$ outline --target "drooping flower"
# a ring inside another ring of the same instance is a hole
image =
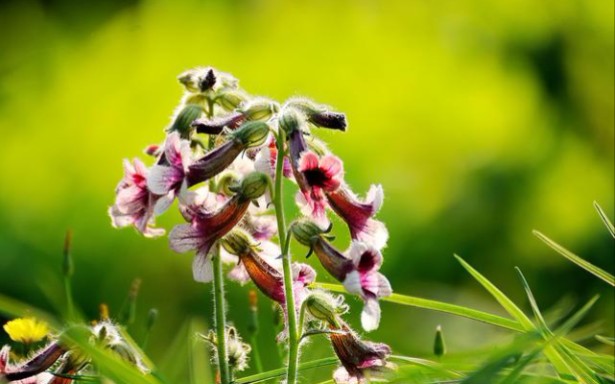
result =
[[[167,137],[164,146],[164,156],[161,156],[160,161],[150,169],[147,179],[147,187],[153,193],[159,195],[166,195],[170,193],[174,197],[180,190],[189,166],[192,164],[191,154],[192,154],[189,141],[180,139],[179,132],[170,132]]]
[[[177,252],[183,253],[192,250],[198,251],[193,262],[193,273],[195,281],[208,282],[213,279],[213,272],[209,252],[215,242],[237,225],[246,212],[252,200],[261,197],[267,187],[266,175],[255,172],[244,179],[238,188],[237,193],[219,208],[212,209],[212,205],[205,205],[203,199],[194,194],[189,195],[188,199],[192,198],[182,210],[185,217],[191,223],[176,225],[169,235],[170,247]]]
[[[306,220],[301,220],[296,222],[291,226],[291,230],[297,241],[309,247],[316,255],[322,265],[329,274],[342,283],[348,292],[359,295],[364,302],[364,306],[361,317],[362,326],[365,330],[370,331],[378,327],[381,313],[378,301],[379,298],[391,295],[392,291],[389,283],[385,276],[378,272],[382,263],[382,255],[376,248],[361,242],[353,241],[348,251],[344,253],[337,250],[324,236],[325,232],[317,225]]]
[[[112,225],[117,228],[133,226],[146,237],[154,237],[163,235],[165,233],[164,229],[154,228],[154,216],[163,212],[167,209],[172,201],[172,196],[167,195],[163,196],[153,194],[147,187],[148,170],[142,162],[138,159],[134,159],[133,163],[124,159],[124,176],[116,188],[116,197],[115,204],[109,208],[108,212],[112,220]]]
[[[361,340],[355,332],[344,322],[338,330],[343,332],[336,332],[328,335],[335,353],[341,362],[342,366],[335,371],[333,377],[337,384],[362,384],[367,382],[366,377],[379,374],[394,368],[393,364],[387,362],[386,359],[391,353],[391,349],[388,345],[381,343],[374,343]]]
[[[362,241],[369,244],[378,249],[384,248],[388,239],[388,231],[383,223],[372,218],[379,210],[382,205],[384,194],[381,185],[372,185],[369,190],[365,199],[361,201],[348,187],[343,186],[336,190],[326,193],[327,200],[330,208],[346,222],[350,230],[352,239]]]

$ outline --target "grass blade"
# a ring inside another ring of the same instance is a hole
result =
[[[232,384],[253,384],[262,382],[276,378],[283,377],[286,373],[286,368],[280,368],[265,372],[252,375],[237,379]],[[328,357],[330,358],[325,358],[308,362],[302,363],[298,366],[298,371],[302,371],[322,367],[335,365],[339,363],[339,360],[335,357]]]
[[[574,254],[558,244],[540,232],[534,229],[533,234],[557,252],[572,262],[609,284],[615,287],[615,280],[614,276],[600,268],[592,264],[580,257]]]
[[[405,295],[395,293],[390,296],[381,298],[379,300],[419,308],[432,310],[455,315],[463,317],[477,321],[520,332],[524,330],[519,323],[511,319],[461,306],[442,302]],[[313,283],[313,286],[340,293],[348,293],[342,285],[338,284],[320,283]]]
[[[597,201],[594,201],[594,206],[603,222],[614,239],[615,237],[615,228],[614,224],[610,221],[606,214],[606,213],[598,203]]]

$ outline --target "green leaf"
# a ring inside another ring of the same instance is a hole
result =
[[[280,368],[265,372],[252,375],[237,379],[232,384],[251,384],[263,382],[275,378],[282,377],[286,374],[287,368]],[[298,371],[302,371],[317,368],[339,364],[339,360],[335,357],[328,357],[330,358],[325,358],[308,362],[302,363],[298,366]]]
[[[607,337],[599,335],[596,335],[595,337],[596,339],[604,344],[611,346],[615,346],[615,338],[611,337]]]
[[[533,234],[557,252],[572,262],[601,279],[610,285],[615,287],[615,279],[612,275],[598,267],[593,265],[582,258],[574,254],[558,244],[540,232],[534,229]]]
[[[603,222],[614,239],[615,237],[615,228],[614,224],[610,221],[605,212],[602,208],[598,203],[597,201],[594,201],[594,206]]]
[[[457,305],[405,295],[395,293],[390,296],[380,298],[381,301],[389,302],[403,305],[442,312],[459,316],[485,323],[516,331],[523,331],[523,328],[516,321],[499,316]],[[313,283],[313,286],[329,290],[334,292],[347,293],[344,287],[339,284],[319,283]]]

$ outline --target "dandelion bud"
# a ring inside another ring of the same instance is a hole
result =
[[[306,246],[311,246],[315,238],[322,234],[326,233],[326,231],[322,230],[318,225],[311,221],[305,219],[301,219],[296,221],[290,226],[290,230],[292,234],[298,242]]]
[[[241,110],[241,111],[247,120],[267,120],[279,111],[279,104],[276,102],[268,99],[260,98],[259,99],[255,99],[247,103]]]
[[[253,200],[257,199],[265,193],[270,183],[270,179],[264,173],[258,172],[252,172],[243,179],[238,192],[240,195],[246,199]]]
[[[246,148],[255,147],[264,144],[269,134],[269,125],[263,122],[247,122],[240,127],[237,131],[233,132],[232,136],[236,139]]]
[[[248,234],[244,230],[235,229],[227,234],[222,240],[221,244],[227,252],[236,255],[242,255],[249,251],[252,246],[252,242]]]
[[[170,133],[176,131],[180,134],[180,138],[188,139],[192,130],[192,122],[201,116],[203,109],[201,106],[194,104],[187,104],[176,116],[172,124],[166,131]]]
[[[233,110],[237,108],[249,98],[244,92],[236,89],[224,89],[219,92],[216,101],[222,108],[229,111]]]
[[[339,315],[346,311],[346,306],[340,305],[339,300],[337,300],[333,297],[322,292],[314,291],[305,301],[306,308],[310,314],[319,320],[327,322],[329,326],[337,328],[340,327],[338,319]]]
[[[443,356],[446,352],[446,347],[442,330],[442,328],[439,324],[436,329],[433,351],[436,356],[439,357]]]

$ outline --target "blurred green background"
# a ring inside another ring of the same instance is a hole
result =
[[[170,252],[166,238],[148,240],[129,230],[113,230],[106,212],[122,174],[121,159],[139,156],[147,144],[161,142],[164,129],[183,92],[175,77],[190,67],[211,65],[235,75],[247,91],[281,100],[303,94],[346,113],[351,127],[347,133],[321,132],[331,149],[345,160],[346,180],[358,192],[366,191],[371,183],[383,183],[386,199],[379,218],[387,223],[391,235],[383,269],[397,292],[452,302],[501,313],[500,309],[457,264],[452,253],[461,255],[525,307],[523,291],[513,268],[518,265],[526,274],[543,309],[563,300],[578,304],[599,292],[602,297],[591,318],[603,320],[604,334],[613,335],[613,290],[554,253],[530,233],[535,228],[613,274],[615,267],[613,242],[591,205],[596,199],[613,219],[614,202],[614,2],[601,0],[421,1],[136,1],[79,2],[48,0],[0,4],[0,237],[0,292],[47,309],[62,308],[62,289],[60,275],[62,241],[67,227],[74,231],[75,299],[89,318],[96,318],[98,303],[109,303],[112,312],[119,310],[134,276],[143,279],[134,334],[140,337],[148,308],[161,310],[148,351],[155,362],[178,352],[172,344],[182,325],[191,318],[211,319],[210,286],[194,283],[191,276],[191,256]],[[442,314],[384,304],[381,328],[367,337],[392,344],[396,353],[430,357],[435,325],[443,324],[451,354],[497,341],[500,335],[495,328]],[[261,341],[266,369],[281,364],[274,354],[271,306],[261,299]],[[229,318],[246,334],[247,288],[229,283]],[[304,358],[330,355],[326,341],[318,340],[304,350]],[[183,383],[189,370],[177,366],[166,373]],[[181,218],[171,213],[158,221],[169,230]],[[349,319],[358,326],[358,302],[349,298],[355,309]],[[343,250],[349,242],[342,235],[336,244]],[[306,250],[298,247],[293,252],[300,258]],[[178,349],[193,341],[187,336]],[[305,375],[328,375],[328,370]]]

